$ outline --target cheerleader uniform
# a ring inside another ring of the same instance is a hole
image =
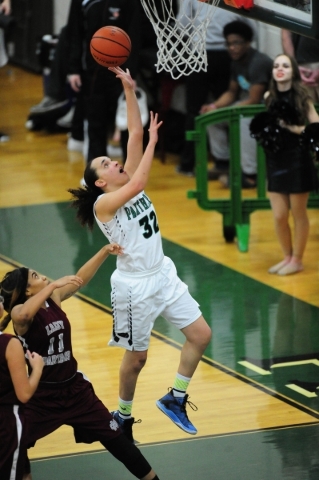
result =
[[[318,183],[317,174],[312,153],[308,144],[303,141],[303,136],[291,132],[286,128],[282,128],[278,126],[272,142],[268,142],[264,147],[266,159],[268,186],[268,191],[286,194],[296,194],[309,192],[318,188]],[[278,112],[278,103],[285,102],[293,106],[291,92],[286,92],[277,92],[278,100],[269,106],[268,110],[269,114],[275,116]],[[298,119],[297,123],[292,122],[292,124],[305,125],[306,121],[295,109]],[[286,104],[282,103],[284,109]],[[276,102],[276,112],[274,111]],[[280,117],[276,119],[279,121]]]

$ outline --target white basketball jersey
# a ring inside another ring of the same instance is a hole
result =
[[[159,266],[163,260],[164,256],[161,236],[154,207],[151,201],[143,191],[117,210],[116,214],[109,222],[103,223],[96,217],[95,210],[95,204],[98,202],[102,195],[98,197],[93,208],[96,221],[98,225],[110,243],[117,243],[124,248],[124,254],[121,256],[117,256],[117,266],[118,270],[129,273],[139,272],[140,273],[153,269]]]

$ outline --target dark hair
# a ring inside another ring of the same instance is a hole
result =
[[[226,39],[228,35],[235,34],[241,36],[245,41],[250,42],[252,41],[254,34],[253,30],[248,24],[238,20],[239,21],[234,21],[229,23],[224,26],[223,33],[223,34]]]
[[[95,185],[95,182],[98,178],[95,169],[92,168],[92,161],[87,164],[84,173],[84,178],[86,186],[84,188],[72,189],[68,189],[68,192],[72,194],[73,200],[71,203],[71,207],[77,209],[77,214],[76,216],[82,226],[88,226],[91,231],[94,225],[94,218],[93,207],[95,202],[99,195],[104,193],[100,188]]]
[[[4,303],[3,301],[4,308],[8,314],[4,318],[0,323],[0,331],[4,331],[7,326],[11,320],[11,312],[14,306],[25,303],[27,299],[26,292],[27,287],[28,283],[28,277],[29,269],[24,267],[20,267],[22,268],[17,268],[12,271],[6,273],[2,280],[0,284],[0,290],[1,294],[4,298]]]
[[[298,65],[295,59],[289,55],[284,53],[280,53],[274,58],[274,63],[279,56],[286,56],[290,60],[293,72],[292,75],[291,98],[292,102],[299,113],[300,117],[300,125],[303,125],[307,119],[309,109],[309,105],[308,103],[311,98],[306,88],[302,83],[302,82]],[[274,101],[278,99],[278,94],[277,83],[272,76],[270,81],[269,90],[269,94],[265,102],[267,107]]]

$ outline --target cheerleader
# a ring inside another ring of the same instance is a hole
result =
[[[287,55],[281,54],[274,59],[272,74],[269,91],[265,95],[265,100],[267,111],[259,114],[253,119],[250,126],[251,134],[264,148],[266,159],[269,197],[274,218],[275,230],[283,255],[283,259],[268,269],[270,274],[287,275],[297,273],[303,270],[303,257],[309,233],[309,222],[307,212],[307,205],[309,193],[318,188],[318,179],[314,161],[315,154],[318,150],[319,128],[319,118],[312,101],[302,83],[297,63],[294,59]],[[291,211],[293,221],[293,232],[289,223],[289,215]]]

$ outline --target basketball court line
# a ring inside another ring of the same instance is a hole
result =
[[[215,368],[226,374],[231,376],[255,388],[304,412],[312,416],[316,419],[319,419],[319,413],[297,401],[274,390],[224,365],[215,360],[204,355],[202,359],[202,362]],[[97,301],[86,296],[81,293],[77,293],[74,297],[81,299],[84,302],[110,315],[112,312],[110,308],[97,302]],[[169,345],[180,351],[183,345],[153,329],[152,337],[156,338],[168,345]],[[17,267],[21,265],[13,261],[0,254],[0,259],[13,267]]]
[[[192,381],[189,391],[191,398],[200,409],[196,413],[189,409],[189,415],[197,427],[200,434],[197,438],[206,438],[214,436],[257,431],[261,428],[270,429],[293,425],[313,424],[314,413],[290,400],[283,397],[211,359],[205,357],[200,363]],[[117,396],[117,372],[122,356],[122,350],[118,348],[110,348],[106,346],[112,327],[111,317],[106,323],[105,316],[110,314],[108,309],[91,299],[83,298],[80,293],[64,303],[64,308],[71,321],[73,332],[73,349],[81,370],[90,378],[98,395],[110,409],[116,407],[109,402],[115,403]],[[134,403],[134,414],[137,419],[142,418],[143,422],[134,428],[136,439],[140,445],[186,439],[190,437],[178,428],[155,407],[155,400],[164,394],[163,388],[174,374],[170,365],[177,365],[181,344],[158,332],[153,332],[147,365],[141,375]],[[38,441],[35,448],[29,451],[30,458],[45,458],[52,455],[59,454],[84,452],[96,450],[96,444],[89,445],[75,444],[71,427],[63,426],[57,431]],[[96,318],[100,313],[102,319],[96,323],[100,329],[96,334],[101,341],[93,346],[89,344],[90,328],[90,318]],[[1,260],[0,265],[1,274],[7,270],[8,263]],[[214,412],[214,418],[207,423],[207,412]],[[15,261],[8,259],[10,266],[15,266]]]
[[[235,271],[164,239],[165,252],[175,260],[180,276],[190,285],[213,329],[217,341],[209,347],[192,380],[189,391],[192,400],[199,408],[198,412],[189,411],[189,415],[202,435],[215,435],[238,431],[250,431],[281,426],[311,424],[316,417],[311,405],[305,406],[274,391],[272,380],[267,378],[264,385],[257,381],[260,377],[245,375],[246,370],[236,362],[243,357],[257,352],[263,358],[268,350],[269,335],[277,326],[277,321],[260,310],[261,306],[275,305],[281,295],[288,296]],[[1,258],[12,266],[28,262],[28,266],[38,269],[42,268],[54,278],[61,276],[61,267],[65,268],[65,274],[76,271],[86,258],[96,251],[104,239],[91,237],[74,223],[70,210],[62,203],[53,205],[38,205],[12,209],[6,217],[5,234],[3,238]],[[76,329],[73,333],[73,346],[79,365],[91,380],[98,395],[110,409],[116,408],[118,368],[122,357],[120,350],[107,348],[112,322],[109,309],[102,304],[108,295],[105,278],[109,278],[115,263],[107,260],[105,272],[93,279],[83,298],[73,297],[63,305]],[[135,437],[140,444],[152,442],[184,439],[189,436],[180,430],[155,407],[155,400],[163,395],[172,382],[174,374],[172,367],[178,364],[183,336],[169,327],[166,322],[160,319],[156,322],[147,364],[141,375],[134,404],[134,415],[137,419],[142,418],[143,422],[135,427]],[[64,427],[38,442],[35,449],[30,450],[30,458],[49,455],[60,453],[71,453],[88,450],[88,445],[75,445],[71,429]],[[90,346],[90,326],[101,315],[97,328],[98,345]],[[50,255],[38,248],[38,244],[46,245],[50,238]],[[36,227],[39,216],[45,220],[40,236]],[[19,235],[22,229],[31,244],[26,246]],[[207,412],[214,412],[212,421],[207,422]],[[231,345],[231,351],[225,354],[224,344]],[[57,225],[53,236],[49,228],[52,224]],[[260,325],[255,321],[259,315],[264,320]],[[16,262],[8,256],[13,254],[21,263]],[[251,350],[250,345],[258,345],[258,350]],[[306,306],[313,309],[316,318],[318,308]],[[251,324],[256,325],[254,329],[248,328]],[[287,335],[292,327],[288,324]],[[260,345],[261,338],[267,343]],[[95,450],[97,446],[93,445],[89,449]],[[36,231],[37,239],[32,240]]]
[[[307,478],[317,478],[318,468],[318,458],[317,449],[313,448],[318,442],[318,425],[303,426],[247,432],[175,441],[146,444],[140,446],[141,450],[158,474],[160,479],[171,480],[178,478],[193,479],[199,477],[204,478],[226,480],[270,480],[288,477],[293,472],[293,480],[303,480]],[[128,480],[133,477],[107,452],[92,452],[31,461],[33,475],[48,480],[56,480],[56,472],[59,472],[59,480],[68,480],[73,477],[79,480],[85,480],[89,476],[95,480],[102,480],[106,476],[115,480]]]

